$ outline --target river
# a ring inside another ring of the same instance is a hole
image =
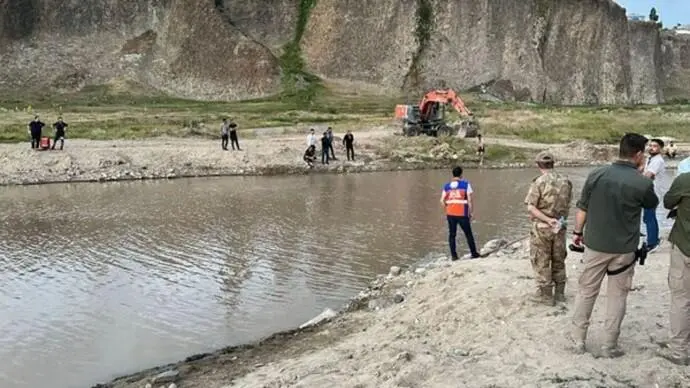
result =
[[[229,345],[246,343],[278,331],[298,326],[328,307],[338,309],[379,273],[386,273],[391,265],[411,265],[429,256],[447,253],[446,226],[438,200],[448,171],[413,171],[341,175],[312,175],[296,177],[244,177],[94,184],[70,184],[0,188],[0,315],[0,386],[4,388],[53,387],[87,387],[113,377]],[[530,179],[538,173],[534,170],[478,170],[466,172],[477,194],[475,235],[480,245],[496,236],[511,238],[526,235],[527,226],[523,201]],[[577,196],[588,169],[568,169]],[[464,238],[459,238],[459,250],[466,251]]]

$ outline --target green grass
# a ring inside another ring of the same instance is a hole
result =
[[[159,95],[150,95],[128,92],[114,92],[110,86],[90,87],[78,94],[53,96],[40,96],[27,100],[13,96],[0,97],[0,141],[5,142],[27,141],[27,124],[37,112],[45,123],[51,124],[61,113],[70,126],[67,133],[70,138],[109,139],[131,139],[162,136],[186,137],[191,136],[218,137],[220,123],[223,117],[230,117],[240,125],[240,131],[249,128],[306,126],[317,124],[350,125],[354,123],[365,126],[389,122],[391,113],[396,101],[391,98],[364,98],[354,95],[333,95],[324,89],[319,92],[319,98],[306,102],[299,97],[291,98],[284,95],[270,98],[236,102],[215,102],[188,100]]]
[[[478,162],[480,157],[476,155],[476,142],[472,140],[453,137],[440,137],[436,138],[420,136],[416,137],[395,136],[385,141],[381,147],[376,150],[379,157],[396,162],[402,162],[408,160],[415,160],[427,162],[447,162],[451,163],[473,162]],[[487,148],[484,158],[486,162],[500,163],[505,162],[523,162],[528,160],[528,155],[531,151],[527,149],[494,144]]]
[[[249,128],[276,127],[290,127],[297,131],[312,125],[331,125],[342,128],[363,129],[377,125],[394,123],[393,115],[395,104],[415,102],[396,96],[333,92],[340,89],[332,85],[320,85],[312,99],[305,100],[302,96],[279,95],[275,97],[235,102],[200,101],[176,98],[141,89],[134,85],[105,85],[88,87],[78,93],[59,95],[35,95],[30,98],[14,95],[0,96],[0,142],[27,141],[26,126],[35,112],[40,114],[44,122],[51,124],[60,113],[70,125],[68,136],[72,138],[111,139],[131,139],[162,136],[187,137],[217,137],[222,117],[230,117],[238,123],[243,137],[250,137],[252,132],[242,132]],[[540,143],[559,143],[582,139],[597,143],[616,143],[625,132],[631,132],[674,137],[682,141],[690,141],[690,105],[681,103],[653,106],[607,107],[559,107],[528,104],[499,104],[480,101],[472,94],[463,94],[466,103],[474,111],[485,137],[511,137]],[[451,114],[447,121],[459,119],[457,115]]]

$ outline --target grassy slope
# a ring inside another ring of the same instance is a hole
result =
[[[27,141],[26,124],[31,120],[33,112],[40,114],[44,122],[52,123],[60,112],[71,126],[68,135],[72,138],[111,139],[133,139],[165,135],[181,137],[189,136],[216,137],[221,117],[231,117],[243,128],[306,126],[314,124],[367,128],[373,125],[393,123],[394,105],[405,100],[391,96],[333,93],[334,88],[325,87],[314,97],[308,100],[286,97],[237,102],[208,102],[178,99],[129,88],[118,88],[111,86],[89,87],[78,94],[40,97],[29,100],[12,96],[0,96],[0,142]],[[464,97],[479,119],[485,136],[509,136],[537,142],[552,143],[583,139],[599,143],[616,142],[625,131],[632,131],[648,134],[671,136],[683,140],[690,140],[690,105],[674,105],[623,107],[557,107],[511,104],[496,104],[483,102],[469,94]]]

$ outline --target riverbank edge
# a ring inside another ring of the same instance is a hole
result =
[[[178,372],[185,366],[201,361],[211,362],[222,357],[238,355],[232,359],[237,359],[243,354],[269,347],[280,347],[284,348],[299,342],[304,338],[328,331],[328,328],[343,322],[357,312],[369,309],[369,304],[383,297],[387,294],[395,293],[397,289],[387,289],[392,279],[403,274],[416,274],[418,270],[446,266],[452,263],[445,254],[435,253],[436,259],[422,258],[410,264],[401,266],[393,266],[388,274],[377,274],[358,294],[351,297],[337,310],[328,309],[300,326],[290,329],[279,331],[262,338],[242,344],[228,346],[207,352],[194,354],[178,361],[152,367],[136,372],[122,375],[104,383],[97,383],[89,388],[116,388],[120,383],[130,384],[147,380],[152,380],[155,376],[172,371]],[[524,243],[529,240],[527,235],[510,241],[500,238],[488,239],[481,250],[481,258],[487,258],[505,249],[511,249],[510,254],[517,254],[519,250],[518,245],[525,249]],[[250,363],[239,366],[242,370],[238,375],[243,376],[264,365]],[[175,376],[175,380],[183,376]],[[463,261],[469,259],[464,256]]]
[[[87,173],[80,176],[72,176],[67,179],[61,177],[16,181],[0,179],[0,187],[15,186],[30,186],[54,184],[122,182],[137,181],[166,180],[185,178],[273,176],[291,176],[317,174],[346,174],[359,173],[448,169],[459,164],[466,170],[491,169],[521,169],[532,168],[531,164],[521,162],[511,163],[507,162],[480,164],[476,162],[467,162],[463,161],[453,162],[446,161],[440,162],[397,162],[379,161],[373,163],[349,165],[339,165],[331,167],[325,167],[317,166],[312,169],[293,165],[271,165],[259,167],[255,167],[212,170],[197,170],[190,168],[170,168],[166,174],[160,174],[141,172],[132,173],[126,170],[115,175],[108,175],[97,172]],[[609,163],[608,161],[586,162],[573,161],[557,163],[556,167],[576,168],[581,167],[595,167]],[[676,166],[666,166],[671,170]]]

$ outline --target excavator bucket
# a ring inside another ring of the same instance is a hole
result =
[[[469,119],[464,120],[459,123],[455,123],[454,128],[456,132],[456,136],[462,138],[475,138],[479,133],[480,126],[477,120],[473,117]]]

